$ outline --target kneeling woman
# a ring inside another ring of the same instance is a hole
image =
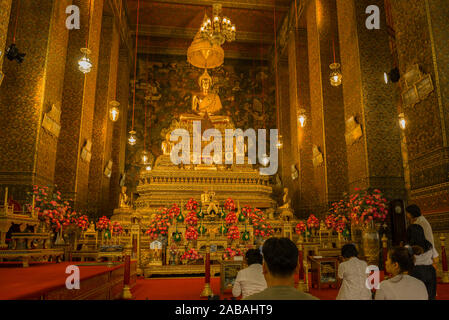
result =
[[[426,288],[423,282],[409,275],[409,272],[413,270],[414,264],[414,260],[413,253],[408,248],[402,247],[396,247],[389,251],[386,263],[386,271],[392,275],[392,278],[385,280],[380,283],[380,288],[376,291],[375,300],[428,300],[428,296]]]

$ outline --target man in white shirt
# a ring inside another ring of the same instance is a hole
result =
[[[433,253],[434,263],[436,263],[439,261],[437,259],[439,255],[435,247],[433,234],[431,225],[430,224],[427,219],[423,216],[422,216],[420,208],[417,205],[414,204],[410,205],[406,208],[407,216],[408,220],[412,223],[420,225],[423,228],[425,237],[432,245],[433,249]]]
[[[232,291],[233,296],[237,297],[241,295],[243,299],[251,295],[262,291],[267,288],[267,284],[265,278],[263,274],[263,269],[262,265],[263,259],[259,249],[249,249],[246,254],[245,257],[247,261],[248,267],[238,272]]]

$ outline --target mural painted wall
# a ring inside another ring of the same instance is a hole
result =
[[[133,147],[127,144],[126,159],[126,182],[130,190],[135,190],[137,177],[142,165],[140,163],[142,151],[144,150],[144,137],[146,149],[151,153],[152,164],[161,153],[161,144],[164,138],[162,131],[170,126],[171,121],[178,118],[182,113],[191,113],[192,98],[199,90],[198,79],[204,70],[192,66],[186,61],[186,57],[164,56],[140,56],[138,60],[138,76],[134,114],[134,129],[137,133],[138,142]],[[223,66],[208,71],[213,79],[213,91],[219,94],[223,108],[219,114],[230,116],[236,128],[246,129],[251,128],[256,130],[261,128],[272,129],[276,127],[275,86],[274,79],[266,62],[242,60],[226,60]],[[132,93],[128,118],[128,132],[132,126]],[[131,92],[133,92],[133,82],[131,82]]]

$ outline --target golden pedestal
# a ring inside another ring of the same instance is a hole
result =
[[[128,285],[124,285],[122,293],[122,299],[129,300],[131,300],[135,298],[133,297],[129,286]]]
[[[206,283],[202,292],[200,296],[201,297],[206,297],[213,296],[214,294],[211,288],[209,283]]]

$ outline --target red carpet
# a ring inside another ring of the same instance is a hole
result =
[[[66,267],[72,264],[79,264],[75,262],[65,262],[61,263],[56,263],[36,265],[27,268],[17,267],[13,268],[9,267],[4,268],[0,268],[0,300],[10,300],[27,299],[37,297],[45,293],[60,287],[65,287],[65,283],[66,279],[69,275],[65,273]],[[110,268],[104,266],[92,266],[84,267],[80,266],[80,280],[84,280],[98,275],[103,273],[120,267],[120,264]]]
[[[204,278],[165,278],[161,279],[138,279],[135,287],[133,288],[132,293],[136,300],[201,300],[200,295],[204,286]],[[320,290],[311,288],[310,293],[322,300],[335,300],[338,293],[338,289],[329,289],[325,288]],[[449,300],[449,284],[438,284],[437,291],[438,293],[437,300]],[[211,278],[211,286],[213,291],[216,295],[220,294],[220,277]],[[232,296],[231,293],[227,293],[219,299],[228,299]]]

